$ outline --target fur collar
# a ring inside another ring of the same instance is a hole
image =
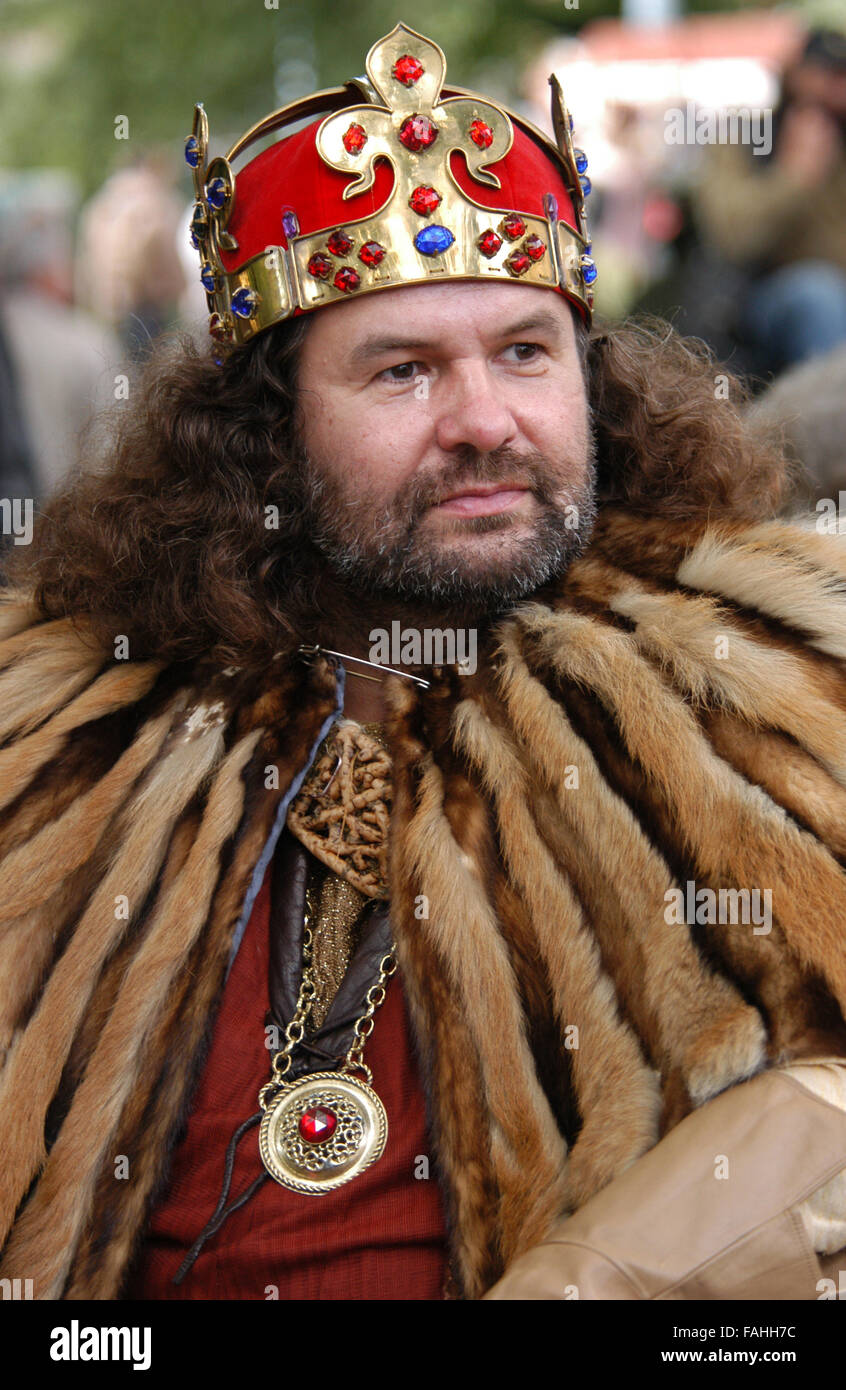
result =
[[[846,959],[841,947],[846,843],[846,554],[841,541],[784,523],[683,527],[607,512],[587,553],[560,581],[499,623],[472,677],[444,667],[425,692],[391,681],[389,734],[395,780],[390,859],[391,915],[425,1079],[435,1151],[445,1187],[455,1276],[462,1296],[476,1298],[564,1212],[578,1208],[694,1107],[766,1066],[821,1049],[846,1054]],[[0,1095],[8,1138],[0,1182],[0,1276],[34,1278],[36,1298],[116,1298],[197,1080],[234,936],[281,825],[285,805],[336,710],[335,677],[325,664],[284,663],[262,674],[115,661],[88,641],[84,621],[42,622],[28,595],[7,592],[0,603],[0,1056]],[[668,892],[769,890],[772,924],[668,921]],[[114,1182],[113,1154],[128,1155],[134,1182]]]

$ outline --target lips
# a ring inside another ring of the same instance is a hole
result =
[[[484,516],[510,510],[519,505],[530,491],[524,484],[500,483],[474,485],[457,490],[443,498],[435,509],[447,515],[466,516]]]

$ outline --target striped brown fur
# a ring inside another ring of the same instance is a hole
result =
[[[565,1211],[578,1208],[697,1106],[766,1067],[821,1050],[845,1055],[846,545],[784,523],[684,527],[606,511],[588,550],[565,577],[504,617],[481,649],[475,675],[436,669],[427,692],[388,681],[394,797],[390,850],[391,913],[446,1206],[455,1289],[475,1299]],[[0,598],[0,822],[0,1090],[6,1139],[0,1179],[1,1276],[34,1278],[36,1298],[118,1298],[188,1111],[210,1038],[236,924],[280,803],[335,705],[334,677],[324,662],[275,664],[261,675],[196,665],[119,662],[94,644],[84,622],[43,622],[25,593]],[[692,878],[698,887],[773,890],[773,931],[757,935],[750,924],[674,925],[665,921],[665,893]],[[130,1178],[115,1177],[116,1156],[128,1157]]]

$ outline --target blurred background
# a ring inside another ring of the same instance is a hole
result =
[[[597,313],[609,321],[642,310],[659,314],[708,344],[752,385],[751,410],[783,427],[790,450],[805,468],[808,503],[846,488],[846,31],[846,0],[756,5],[720,0],[429,0],[424,16],[394,0],[310,3],[286,0],[0,0],[0,497],[44,498],[76,462],[91,414],[123,397],[157,334],[177,326],[204,336],[207,311],[187,230],[193,190],[182,150],[197,99],[209,112],[213,152],[221,152],[268,110],[363,72],[366,50],[400,20],[437,41],[448,56],[447,81],[498,98],[551,135],[548,76],[557,73],[575,122],[575,142],[587,153]]]

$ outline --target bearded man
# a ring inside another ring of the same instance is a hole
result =
[[[194,224],[212,316],[213,353],[164,348],[126,406],[109,456],[45,506],[32,547],[11,557],[0,618],[1,919],[2,1277],[32,1279],[36,1299],[816,1298],[827,1296],[846,1245],[846,954],[844,950],[846,561],[839,541],[772,520],[788,484],[782,457],[750,432],[705,355],[662,326],[590,330],[592,265],[584,216],[585,164],[553,81],[554,143],[505,108],[445,84],[438,45],[400,24],[368,52],[367,75],[270,115],[226,156],[210,160],[203,109],[185,148],[199,196]],[[325,113],[232,171],[255,139]]]

